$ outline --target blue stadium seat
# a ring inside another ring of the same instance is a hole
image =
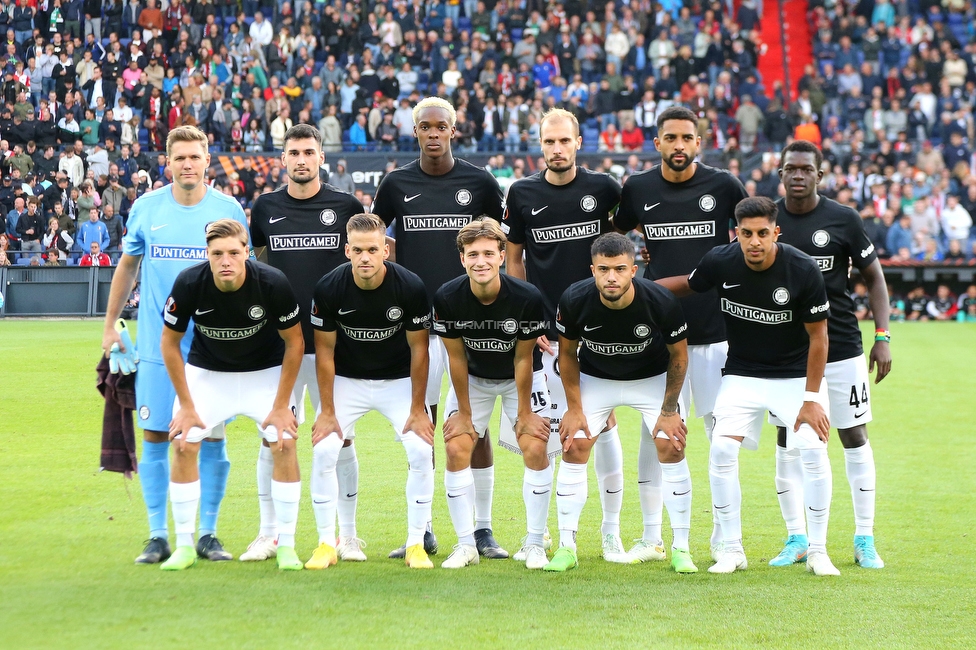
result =
[[[959,23],[957,24],[950,24],[950,30],[955,37],[960,43],[964,43],[968,42],[967,28],[965,24]]]
[[[964,24],[963,15],[961,14],[950,12],[948,16],[948,24],[951,26],[955,25],[959,25]]]
[[[585,121],[584,126],[585,128],[594,129],[599,129],[599,124],[597,118],[591,117]]]
[[[521,28],[512,28],[510,31],[511,40],[514,42],[520,41],[522,39],[523,29]]]
[[[119,40],[123,48],[127,51],[132,39],[130,38],[120,38]]]
[[[461,16],[458,21],[458,25],[459,29],[467,31],[471,29],[471,19],[465,16]]]
[[[642,151],[645,152],[654,152],[655,148],[653,140],[644,140]]]

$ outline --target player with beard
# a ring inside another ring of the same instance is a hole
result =
[[[563,457],[555,483],[560,546],[543,570],[561,572],[577,567],[576,540],[579,518],[587,498],[587,463],[590,451],[614,408],[628,406],[639,411],[646,426],[655,433],[655,443],[675,492],[667,501],[674,532],[672,563],[678,573],[697,573],[688,545],[691,518],[692,486],[684,451],[687,430],[678,410],[678,399],[687,366],[687,326],[678,300],[666,289],[648,280],[634,277],[637,271],[632,241],[619,233],[607,233],[591,244],[592,278],[574,283],[564,293],[557,308],[556,325],[559,332],[562,379],[568,406],[560,424],[559,437],[563,444]]]
[[[738,241],[710,250],[690,275],[659,279],[660,283],[679,296],[717,289],[728,335],[729,348],[714,411],[716,418],[708,461],[713,507],[721,519],[722,551],[708,572],[725,574],[748,568],[742,543],[741,490],[739,479],[739,456],[741,448],[758,449],[764,414],[773,413],[790,426],[787,433],[787,448],[801,456],[803,492],[810,535],[807,570],[819,576],[839,576],[826,551],[832,480],[827,448],[830,424],[826,409],[828,399],[824,371],[828,354],[827,321],[831,309],[823,278],[814,259],[790,245],[778,243],[777,206],[765,196],[743,199],[736,207]]]
[[[564,291],[574,283],[591,277],[589,248],[601,234],[613,231],[610,218],[620,199],[620,184],[608,174],[589,171],[576,165],[576,155],[582,144],[577,118],[567,110],[555,109],[544,114],[540,126],[540,141],[547,169],[516,182],[509,188],[504,226],[508,238],[507,273],[536,285],[544,296],[547,320],[553,323],[557,304]],[[623,469],[622,450],[615,419],[611,414],[606,431],[601,432],[596,442],[594,465],[599,484],[603,514],[601,533],[604,559],[612,562],[631,563],[620,537],[620,514],[623,498]],[[551,402],[550,422],[555,435],[567,404],[559,377],[558,333],[553,324],[546,337],[540,339]],[[557,436],[552,434],[550,452],[558,453]]]
[[[674,106],[663,111],[657,119],[658,135],[653,142],[662,156],[662,164],[647,171],[630,176],[623,188],[619,209],[613,219],[614,226],[624,233],[638,227],[642,232],[648,257],[644,277],[652,280],[691,272],[706,253],[716,246],[728,244],[736,205],[747,196],[744,187],[733,175],[695,161],[701,147],[696,114],[684,107]],[[710,441],[714,422],[712,414],[728,349],[724,324],[720,314],[717,292],[711,291],[682,298],[681,303],[688,322],[689,366],[681,396],[681,413],[687,418],[694,400],[696,416],[704,419],[706,436]],[[640,561],[666,560],[661,533],[664,480],[650,432],[645,427],[642,431],[638,464],[638,484],[644,523],[643,537],[629,552],[633,558]],[[712,557],[719,553],[722,539],[717,517],[713,512]]]
[[[460,229],[478,215],[486,215],[500,221],[502,214],[502,193],[494,177],[485,170],[453,156],[451,145],[455,132],[456,112],[451,103],[436,97],[427,97],[413,109],[414,129],[421,153],[419,159],[394,170],[385,176],[377,189],[372,209],[388,226],[395,223],[395,258],[398,263],[420,276],[425,283],[430,300],[444,283],[465,273],[457,255],[455,238]],[[477,443],[471,461],[475,480],[476,542],[480,555],[489,558],[507,558],[509,553],[497,545],[491,530],[491,509],[494,480],[493,456],[489,436],[485,435]],[[446,361],[446,352],[439,337],[430,337],[430,374],[427,385],[427,400],[435,423]],[[436,538],[429,526],[424,543],[429,555],[437,552]],[[391,558],[403,557],[404,547],[390,553]]]
[[[890,306],[883,271],[874,248],[856,211],[818,194],[817,187],[822,177],[822,152],[812,142],[794,141],[783,150],[779,172],[787,194],[779,203],[780,241],[788,243],[814,257],[822,272],[831,304],[831,315],[828,321],[829,351],[825,373],[830,401],[830,416],[844,449],[846,471],[852,495],[855,524],[854,560],[860,567],[880,569],[885,565],[876,550],[873,531],[875,508],[876,473],[873,452],[867,435],[867,423],[873,419],[870,401],[870,374],[877,364],[876,384],[886,377],[891,368],[890,335],[888,329]],[[788,533],[787,543],[779,555],[769,562],[774,566],[786,566],[806,560],[808,541],[803,515],[802,466],[799,453],[786,450],[786,427],[772,419],[778,426],[778,444],[776,452],[776,489]],[[870,365],[865,361],[861,334],[848,288],[849,270],[852,266],[859,270],[868,287],[870,305],[875,323],[875,341],[870,352]]]
[[[298,423],[305,422],[305,395],[307,391],[315,409],[319,409],[319,395],[316,382],[313,331],[308,316],[316,281],[345,261],[346,224],[351,216],[365,212],[360,202],[353,196],[320,181],[319,170],[325,159],[318,130],[309,125],[300,124],[289,129],[285,134],[281,159],[289,179],[288,184],[271,193],[262,194],[255,202],[251,216],[251,239],[254,247],[265,247],[268,263],[284,272],[294,290],[302,312],[302,323],[306,351],[295,387]],[[328,480],[321,468],[320,454],[313,453],[311,493],[321,545],[329,547],[316,555],[338,553],[339,558],[346,561],[366,561],[361,540],[357,537],[355,521],[358,489],[358,462],[353,444],[355,431],[347,431],[338,462],[339,500],[338,507],[339,539],[327,537],[326,532],[335,530],[334,522],[324,522],[323,481]],[[270,493],[272,466],[271,451],[266,440],[260,448],[257,475],[261,521],[259,535],[239,558],[243,561],[261,561],[275,556],[276,524],[273,502]],[[314,556],[307,568],[320,568]]]

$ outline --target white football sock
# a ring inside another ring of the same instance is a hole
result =
[[[193,537],[201,491],[200,480],[189,483],[178,483],[170,482],[170,497],[175,530],[177,538],[177,546],[193,546],[194,542]]]
[[[526,544],[542,546],[552,491],[553,467],[551,464],[541,470],[525,469],[523,481],[523,497],[526,509],[527,533]]]
[[[456,472],[445,471],[445,486],[448,509],[457,535],[459,544],[474,545],[474,503],[475,481],[472,469],[469,467]]]
[[[427,525],[431,519],[432,501],[434,489],[434,474],[432,452],[432,447],[413,432],[406,432],[400,437],[408,458],[409,469],[406,484],[406,494],[408,533],[406,545],[411,546],[422,544]]]
[[[312,504],[320,544],[325,543],[331,546],[336,544],[336,528],[335,524],[339,493],[336,466],[343,441],[338,435],[329,435],[313,446],[311,485]]]
[[[723,543],[724,541],[720,523],[717,512],[712,506],[712,519],[713,527],[710,539],[710,545],[715,546]],[[707,440],[711,443],[713,437],[713,433],[715,425],[715,418],[711,412],[703,415],[703,422]]]
[[[803,490],[803,467],[798,449],[788,450],[777,445],[776,450],[776,473],[775,482],[777,495],[783,518],[786,524],[788,535],[806,535],[806,528],[803,506],[804,499]]]
[[[662,530],[663,508],[662,473],[655,442],[648,428],[642,424],[638,460],[638,487],[643,520],[643,542],[654,545],[663,545]]]
[[[271,491],[271,486],[273,471],[273,456],[270,448],[260,444],[259,449],[259,455],[257,465],[257,482],[260,516],[260,528],[259,535],[272,538],[277,538],[277,521]]]
[[[676,463],[661,463],[663,482],[664,502],[667,508],[673,531],[673,548],[689,551],[689,537],[691,518],[692,488],[691,477],[686,458]]]
[[[809,553],[825,552],[830,505],[832,493],[832,474],[826,449],[806,449],[800,451],[804,474],[803,491],[807,514],[807,525],[809,532]]]
[[[709,457],[709,473],[713,504],[719,516],[726,551],[742,550],[741,514],[741,494],[738,469],[738,459],[741,443],[726,436],[718,436],[713,439]]]
[[[301,493],[301,481],[287,482],[272,481],[271,489],[277,515],[279,530],[278,547],[294,547],[295,534]]]
[[[873,451],[869,441],[859,448],[844,449],[846,471],[852,494],[855,525],[855,535],[873,535],[873,530],[875,514],[876,482],[876,472]]]
[[[557,518],[560,537],[560,546],[567,546],[575,550],[579,519],[587,499],[587,464],[578,464],[562,461],[557,472],[556,487]]]
[[[359,466],[355,445],[341,447],[336,467],[338,487],[338,527],[340,536],[350,538],[357,538],[356,517],[358,494]]]
[[[492,509],[494,481],[494,465],[486,468],[472,468],[474,491],[473,497],[474,503],[475,530],[491,529],[492,523],[491,513]]]
[[[624,482],[623,477],[623,455],[617,427],[615,426],[599,435],[593,447],[594,461],[594,467],[599,486],[603,518],[601,529],[601,535],[613,534],[619,536],[620,530],[620,515],[622,507]]]

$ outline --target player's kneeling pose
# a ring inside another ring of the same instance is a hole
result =
[[[741,499],[738,469],[739,447],[757,449],[763,417],[767,411],[788,425],[787,450],[798,449],[803,463],[803,485],[810,539],[807,569],[819,575],[840,575],[825,552],[831,493],[831,473],[826,446],[830,424],[824,406],[827,402],[824,372],[828,351],[827,324],[830,308],[821,272],[813,258],[789,245],[778,243],[777,208],[770,199],[758,197],[743,199],[735,209],[737,242],[711,249],[691,274],[658,281],[680,295],[717,289],[728,333],[729,353],[714,411],[716,419],[708,465],[713,501],[724,537],[724,547],[709,572],[730,573],[748,567],[742,544]]]
[[[646,426],[653,432],[668,494],[664,497],[674,532],[672,564],[681,573],[697,572],[688,549],[691,510],[691,479],[684,453],[687,430],[678,411],[678,399],[687,368],[687,325],[677,298],[651,281],[636,277],[633,243],[623,235],[613,233],[600,236],[591,246],[592,278],[572,284],[560,299],[555,322],[560,333],[559,360],[568,409],[559,426],[564,451],[556,482],[560,546],[544,570],[565,571],[577,566],[576,540],[579,518],[587,498],[587,462],[595,440],[614,408],[628,405],[640,412]]]
[[[196,555],[192,540],[200,496],[197,457],[200,445],[214,426],[236,416],[247,416],[259,423],[259,431],[272,445],[274,463],[272,493],[279,523],[277,566],[284,571],[302,569],[293,546],[301,488],[294,438],[297,429],[292,392],[304,350],[298,304],[283,272],[248,258],[247,231],[243,225],[229,218],[210,223],[206,232],[208,262],[183,270],[176,279],[163,313],[162,355],[177,396],[169,433],[176,441],[170,479],[170,493],[178,545],[171,558],[160,566],[164,570],[181,570],[193,565]],[[192,318],[195,332],[185,368],[179,345]]]
[[[314,291],[310,319],[315,330],[316,364],[321,406],[313,427],[314,461],[325,477],[320,483],[322,491],[311,496],[327,509],[321,521],[334,522],[338,496],[336,467],[344,436],[363,415],[375,409],[390,421],[406,451],[409,467],[406,489],[408,530],[405,554],[406,566],[413,568],[433,568],[423,545],[425,529],[431,515],[434,476],[432,452],[433,426],[425,402],[429,360],[428,351],[431,310],[424,283],[417,275],[388,260],[390,250],[385,237],[385,224],[375,214],[352,215],[347,224],[346,256],[351,260],[321,278]],[[323,569],[336,564],[335,533],[334,524],[320,531],[320,545],[305,568]]]
[[[457,244],[466,274],[444,284],[435,294],[435,332],[442,337],[448,353],[451,382],[443,428],[447,457],[445,479],[448,507],[460,543],[442,564],[443,568],[459,568],[480,562],[474,534],[474,479],[470,462],[477,439],[485,433],[497,398],[501,396],[503,412],[515,423],[515,435],[525,463],[523,494],[527,516],[527,536],[523,550],[527,568],[540,569],[548,562],[543,546],[553,473],[546,449],[549,433],[549,419],[540,414],[550,411],[541,353],[535,341],[546,332],[543,297],[537,288],[526,282],[498,273],[505,257],[506,238],[497,221],[486,216],[463,227],[458,233]]]

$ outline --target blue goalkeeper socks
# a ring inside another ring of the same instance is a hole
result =
[[[169,441],[158,443],[143,441],[142,457],[138,467],[139,476],[148,515],[151,538],[168,538],[167,523],[167,493],[169,485],[169,461],[168,452],[170,445]]]
[[[217,521],[220,505],[225,493],[230,464],[226,454],[226,439],[217,441],[204,441],[201,445],[199,456],[199,469],[201,485],[200,516],[200,536],[211,534],[216,534]]]

